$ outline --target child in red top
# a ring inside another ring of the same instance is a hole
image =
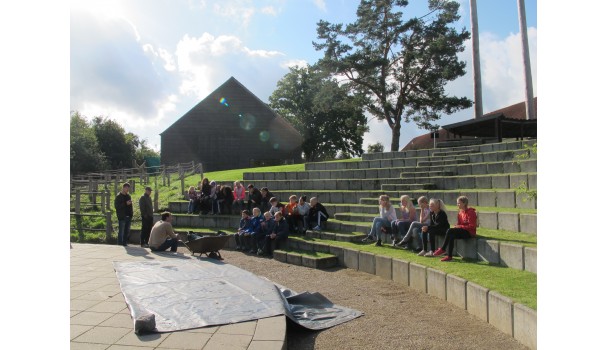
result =
[[[433,255],[437,257],[446,253],[445,248],[448,248],[448,255],[440,260],[443,261],[448,261],[452,260],[452,255],[455,239],[467,239],[476,236],[477,215],[475,209],[468,206],[468,198],[464,196],[460,196],[457,200],[457,205],[459,209],[457,224],[452,228],[448,229],[442,247],[435,251]]]
[[[298,214],[297,207],[298,203],[297,198],[294,194],[289,197],[289,203],[285,206],[286,216],[287,223],[289,228],[289,232],[294,232],[294,230],[296,222],[296,217]]]

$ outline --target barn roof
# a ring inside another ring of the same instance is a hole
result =
[[[230,78],[191,109],[160,134],[161,136],[180,124],[191,114],[195,111],[199,112],[201,111],[211,113],[217,113],[216,106],[220,104],[218,96],[238,96],[247,95],[244,97],[250,97],[258,103],[258,110],[254,111],[257,115],[270,115],[272,120],[268,121],[273,124],[276,123],[279,127],[274,129],[280,130],[281,134],[295,143],[300,144],[303,142],[303,138],[299,132],[286,120],[255,95],[234,77]],[[234,113],[224,109],[224,113]]]

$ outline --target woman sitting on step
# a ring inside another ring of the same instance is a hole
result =
[[[385,195],[381,195],[379,198],[379,204],[380,216],[374,218],[371,229],[367,237],[362,240],[364,242],[368,242],[377,241],[375,245],[381,246],[381,238],[382,228],[390,228],[392,221],[396,220],[396,213],[394,208],[390,202],[389,196]]]
[[[434,252],[434,256],[439,256],[446,253],[445,249],[448,247],[448,255],[440,260],[443,261],[448,261],[452,260],[454,244],[454,239],[467,239],[476,236],[477,215],[475,209],[471,207],[468,207],[468,198],[465,196],[461,196],[457,198],[457,205],[459,210],[458,214],[457,225],[447,230],[444,242],[441,248]]]
[[[392,227],[392,232],[391,236],[392,240],[392,246],[396,246],[396,244],[399,234],[403,239],[410,226],[412,222],[416,221],[416,210],[409,196],[407,195],[402,195],[400,199],[401,201],[401,205],[400,209],[402,218],[392,221],[391,225]]]
[[[432,198],[429,203],[430,211],[431,209],[430,218],[431,224],[422,227],[422,240],[423,250],[417,255],[431,257],[435,249],[435,240],[436,235],[444,235],[449,228],[449,224],[445,206],[442,200]],[[430,250],[427,250],[428,246],[428,239],[430,242]]]
[[[421,244],[422,235],[421,228],[424,226],[430,225],[430,212],[428,198],[425,196],[420,196],[417,201],[420,208],[420,220],[412,223],[411,224],[406,234],[403,238],[397,245],[402,246],[406,249],[410,249],[410,246],[414,245],[409,243],[415,241],[415,249],[420,250],[422,249]]]

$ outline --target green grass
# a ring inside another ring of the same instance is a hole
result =
[[[210,180],[221,181],[230,181],[243,180],[243,173],[270,172],[301,172],[305,171],[305,163],[299,164],[284,165],[263,167],[254,168],[236,169],[204,173],[204,176]]]
[[[477,228],[477,238],[485,238],[489,240],[495,240],[506,243],[512,243],[521,245],[529,247],[537,247],[537,235],[527,234],[523,233],[504,230],[499,230],[483,228]]]
[[[318,242],[340,247],[364,251],[379,255],[405,260],[436,269],[465,279],[497,292],[533,309],[537,309],[537,275],[533,273],[490,264],[483,262],[465,260],[457,258],[448,263],[442,262],[437,258],[419,257],[416,253],[387,246],[378,247],[372,244],[368,245],[358,243],[342,242],[318,239],[295,237],[289,238],[313,242]]]

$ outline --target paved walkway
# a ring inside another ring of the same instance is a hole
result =
[[[139,350],[152,349],[240,349],[253,350],[260,349],[277,350],[286,348],[286,321],[284,316],[280,316],[254,321],[216,327],[210,327],[167,333],[158,333],[138,336],[134,333],[133,322],[111,262],[116,261],[144,261],[148,259],[166,260],[171,258],[170,253],[158,254],[137,246],[122,247],[113,245],[72,244],[70,264],[70,331],[71,349],[105,349],[118,350],[135,349]],[[187,258],[190,253],[179,249]]]

